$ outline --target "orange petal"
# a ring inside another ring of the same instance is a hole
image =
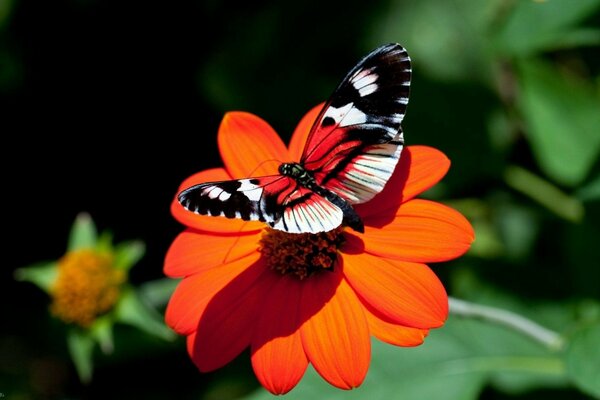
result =
[[[371,334],[381,341],[397,346],[408,347],[418,346],[418,345],[422,344],[429,331],[421,329],[408,327],[396,324],[391,322],[371,311],[371,306],[365,305],[364,311],[369,327]]]
[[[183,208],[179,203],[176,195],[171,204],[171,213],[179,222],[189,227],[210,232],[231,233],[249,232],[263,229],[266,225],[257,221],[245,221],[238,219],[230,219],[219,216],[214,216],[200,215],[189,211]],[[206,169],[189,177],[180,185],[179,190],[180,191],[201,183],[212,182],[232,179],[225,169],[222,168]]]
[[[204,372],[212,371],[227,364],[249,346],[254,333],[258,317],[261,315],[264,301],[268,299],[271,288],[276,281],[277,275],[267,268],[264,263],[260,260],[239,275],[214,295],[206,307],[197,326],[197,330],[192,357],[197,367]]]
[[[382,210],[396,208],[402,203],[412,198],[428,189],[440,181],[447,172],[450,166],[450,160],[441,152],[437,149],[425,146],[409,146],[403,149],[401,157],[395,170],[382,192],[376,196],[370,201],[364,204],[356,205],[357,212],[364,218],[371,215],[377,214]]]
[[[280,138],[269,124],[257,116],[244,112],[229,112],[224,117],[219,128],[218,137],[218,146],[225,166],[230,175],[235,178],[247,178],[251,176],[260,176],[277,174],[280,163],[290,161],[287,149]]]
[[[214,296],[243,272],[247,270],[258,276],[265,267],[258,261],[260,253],[253,254],[235,261],[231,263],[189,276],[183,279],[176,288],[167,306],[165,318],[167,325],[179,334],[188,335],[195,331],[201,316],[208,304]]]
[[[414,199],[402,204],[392,215],[393,209],[364,219],[365,225],[365,233],[360,236],[364,243],[365,251],[382,257],[415,262],[435,262],[446,261],[462,255],[468,250],[474,239],[474,233],[471,225],[462,214],[453,209],[439,203],[418,199]]]
[[[251,348],[252,354],[251,359],[254,371],[261,384],[273,394],[284,394],[291,390],[301,379],[308,365],[308,361],[303,349],[299,331],[300,319],[299,310],[301,298],[302,281],[282,275],[268,293],[269,300],[264,303],[252,341]]]
[[[435,328],[443,325],[448,313],[448,301],[445,289],[435,274],[425,264],[411,263],[381,258],[365,253],[360,254],[343,254],[343,272],[346,278],[363,302],[368,304],[380,314],[391,321],[405,326],[423,329]]]
[[[289,147],[290,158],[295,161],[299,161],[302,155],[307,138],[314,123],[325,103],[321,103],[313,108],[306,114],[302,118],[296,128],[292,136]]]
[[[341,389],[349,389],[360,386],[366,375],[370,360],[370,340],[367,322],[363,313],[362,306],[356,295],[345,280],[339,278],[339,273],[333,273],[324,273],[319,276],[309,278],[303,288],[302,303],[302,316],[306,321],[301,328],[302,342],[308,358],[316,370],[327,382]]]
[[[171,277],[182,277],[201,272],[214,267],[229,263],[257,251],[261,233],[239,234],[225,234],[209,233],[188,229],[180,234],[172,243],[165,258],[164,273]]]

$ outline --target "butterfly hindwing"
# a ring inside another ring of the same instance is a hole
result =
[[[406,51],[398,44],[390,44],[376,49],[357,64],[342,82],[325,105],[312,128],[307,140],[301,161],[305,168],[313,174],[318,184],[334,192],[352,204],[362,203],[369,200],[382,190],[395,168],[404,143],[400,124],[404,116],[408,101],[411,71],[410,59]]]
[[[315,233],[327,231],[334,229],[341,225],[344,217],[342,210],[337,206],[323,197],[306,188],[300,186],[281,199],[282,206],[280,219],[270,226],[276,229],[292,233]]]
[[[255,178],[205,183],[193,186],[181,192],[178,196],[179,203],[187,210],[201,215],[218,216],[248,220],[264,221],[273,228],[293,233],[315,233],[334,229],[341,224],[344,216],[341,209],[329,201],[308,189],[301,186],[293,179],[279,175],[274,175]]]

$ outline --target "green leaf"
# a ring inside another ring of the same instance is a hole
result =
[[[600,136],[597,131],[600,124],[600,97],[591,86],[564,74],[545,63],[531,61],[518,63],[519,74],[520,96],[518,105],[526,125],[526,133],[537,161],[544,172],[561,184],[574,186],[584,179],[599,156],[600,150]]]
[[[112,319],[108,316],[104,316],[96,319],[90,329],[91,334],[100,346],[100,348],[104,354],[110,354],[114,350],[113,327],[113,323]]]
[[[577,191],[577,196],[580,200],[585,201],[591,201],[600,199],[600,174],[585,186],[581,188]]]
[[[494,258],[502,255],[505,251],[504,247],[497,231],[490,221],[486,219],[481,218],[476,220],[471,220],[473,228],[476,233],[476,239],[469,250],[469,255],[485,258]]]
[[[145,252],[145,246],[143,242],[139,241],[130,241],[128,242],[123,242],[119,244],[115,247],[115,268],[120,269],[128,270],[138,262],[143,256]]]
[[[568,375],[579,389],[597,398],[600,398],[600,321],[577,332],[573,337],[566,353],[566,363]]]
[[[174,340],[177,335],[165,325],[162,317],[159,313],[142,302],[135,291],[132,289],[126,289],[123,293],[115,311],[116,320],[135,327],[149,334],[165,340]]]
[[[448,1],[428,0],[409,0],[400,2],[393,2],[382,10],[386,12],[376,19],[377,25],[373,27],[374,34],[369,42],[369,47],[374,47],[386,42],[399,42],[408,49],[411,56],[418,68],[439,79],[448,80],[481,78],[483,80],[489,80],[491,76],[491,64],[488,34],[489,26],[504,1],[498,0],[483,1],[461,0]]]
[[[97,231],[94,222],[88,213],[80,213],[76,218],[71,230],[68,243],[68,251],[72,251],[82,249],[91,249],[96,246],[97,238]]]
[[[146,282],[138,288],[138,293],[140,297],[146,303],[156,308],[162,308],[167,304],[177,285],[179,284],[180,280],[178,279],[163,278],[157,280]]]
[[[103,231],[98,237],[96,242],[95,249],[100,252],[107,253],[111,253],[114,251],[112,242],[113,238],[113,236],[111,232],[107,231]]]
[[[522,0],[513,2],[514,6],[507,14],[506,20],[495,36],[495,40],[499,51],[506,55],[521,56],[528,55],[541,50],[547,50],[592,43],[597,43],[599,31],[578,29],[574,26],[595,11],[600,5],[600,0],[578,0],[526,1]]]
[[[528,256],[537,238],[539,230],[539,225],[536,212],[530,207],[525,207],[520,204],[508,199],[500,199],[495,199],[493,219],[504,247],[504,255],[511,260],[516,260],[523,259]]]
[[[69,330],[67,337],[67,344],[71,358],[74,364],[79,377],[82,383],[88,383],[91,381],[93,370],[93,350],[95,342],[94,338],[90,332],[75,328]]]
[[[50,261],[35,264],[27,267],[17,269],[14,273],[15,279],[21,281],[27,281],[33,283],[44,291],[48,293],[57,276],[58,270],[57,271],[58,261]]]
[[[3,0],[1,1],[0,2],[0,28],[3,28],[6,22],[8,21],[12,11],[13,5],[13,0]]]

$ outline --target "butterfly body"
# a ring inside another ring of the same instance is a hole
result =
[[[279,173],[284,176],[288,176],[292,178],[300,185],[314,193],[326,199],[341,209],[344,217],[343,220],[346,225],[359,232],[364,232],[364,227],[362,221],[351,205],[337,194],[318,185],[313,175],[299,163],[282,163],[279,168]]]
[[[363,233],[364,225],[352,205],[367,202],[382,190],[395,168],[404,144],[401,124],[408,100],[411,71],[410,57],[399,44],[389,44],[376,49],[360,61],[348,74],[324,106],[311,129],[299,162],[281,164],[278,170],[280,174],[227,181],[202,183],[183,190],[178,196],[179,203],[187,210],[198,214],[261,221],[276,229],[291,233],[316,233],[332,230],[343,224]]]

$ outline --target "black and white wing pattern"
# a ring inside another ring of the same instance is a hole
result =
[[[312,128],[306,143],[301,162],[308,171],[312,172],[318,184],[334,192],[352,204],[363,203],[369,200],[382,190],[397,165],[404,143],[403,134],[400,125],[405,114],[408,102],[411,74],[411,62],[406,50],[398,44],[390,44],[376,49],[357,64],[348,74],[324,106]]]
[[[182,191],[178,196],[179,203],[189,211],[203,215],[218,216],[266,222],[272,228],[292,233],[314,233],[332,230],[341,225],[344,216],[341,209],[321,196],[308,189],[301,186],[292,178],[279,175],[274,175],[254,178],[207,183],[196,185]]]
[[[376,49],[360,61],[347,75],[324,106],[311,129],[301,158],[298,163],[282,164],[277,175],[236,180],[204,183],[187,188],[178,194],[178,201],[187,210],[198,214],[261,221],[276,229],[292,233],[317,233],[335,229],[344,223],[362,233],[362,222],[351,205],[367,202],[383,189],[396,167],[404,142],[400,125],[407,107],[411,74],[411,63],[407,52],[399,44],[389,44]]]

